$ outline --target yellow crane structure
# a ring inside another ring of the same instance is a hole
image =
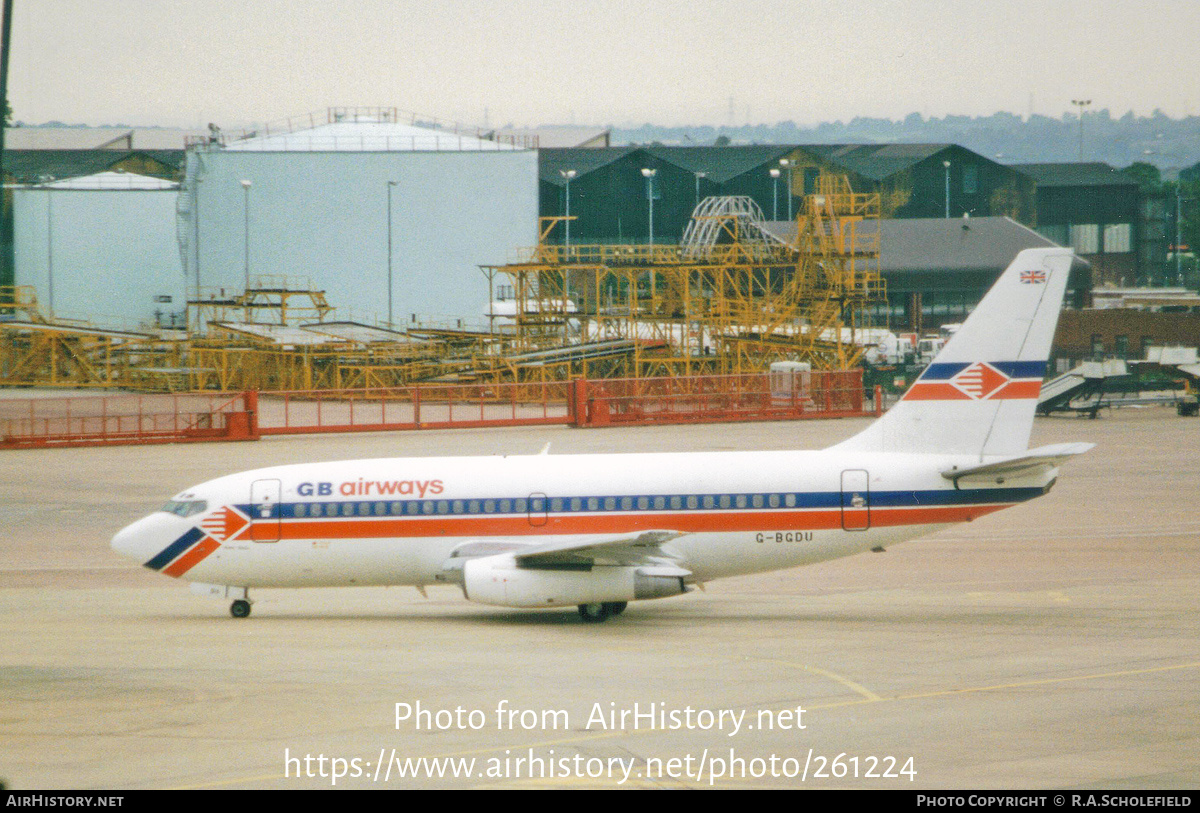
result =
[[[543,239],[558,218],[544,220],[541,243],[522,261],[483,268],[494,286],[497,277],[507,280],[513,292],[514,314],[505,320],[505,359],[542,353],[542,364],[522,370],[505,370],[506,375],[524,378],[605,377],[596,371],[614,368],[612,356],[578,354],[557,358],[550,352],[555,348],[601,346],[620,341],[628,346],[625,376],[644,377],[761,372],[776,360],[808,361],[814,369],[841,369],[855,365],[863,351],[857,339],[865,307],[886,297],[878,271],[878,229],[862,229],[863,222],[879,218],[879,195],[854,193],[843,176],[822,175],[815,193],[804,198],[793,230],[772,230],[758,206],[748,197],[709,197],[698,205],[679,245],[557,245]]]

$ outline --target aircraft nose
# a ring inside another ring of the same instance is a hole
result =
[[[110,545],[115,552],[143,565],[171,541],[164,537],[163,529],[159,527],[160,523],[154,514],[134,522],[119,531],[113,536]]]

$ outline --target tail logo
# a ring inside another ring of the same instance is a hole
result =
[[[1024,284],[1042,284],[1046,282],[1048,277],[1046,271],[1037,270],[1021,271],[1020,278],[1020,282]]]
[[[249,525],[249,521],[243,514],[232,507],[226,506],[204,518],[200,523],[201,528],[210,536],[220,542],[224,542],[237,536]]]
[[[977,362],[964,370],[952,378],[950,383],[969,397],[976,400],[986,399],[1011,380],[1008,376],[983,362]]]
[[[1040,391],[1041,379],[1045,369],[1045,362],[1033,361],[998,362],[953,363],[932,363],[901,400],[910,401],[928,400],[965,401],[1037,398]]]

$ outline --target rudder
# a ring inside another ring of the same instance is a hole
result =
[[[896,405],[864,431],[834,448],[849,450],[997,455],[1013,455],[1027,449],[1038,397],[1066,287],[1073,256],[1068,248],[1046,248],[1021,251],[957,332]]]

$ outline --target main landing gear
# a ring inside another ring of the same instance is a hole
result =
[[[611,602],[584,604],[578,605],[578,611],[581,618],[587,623],[601,623],[611,616],[615,617],[621,614],[627,607],[627,602]]]
[[[246,599],[238,599],[233,601],[230,607],[231,616],[235,618],[245,618],[249,616],[251,612],[251,602]]]

